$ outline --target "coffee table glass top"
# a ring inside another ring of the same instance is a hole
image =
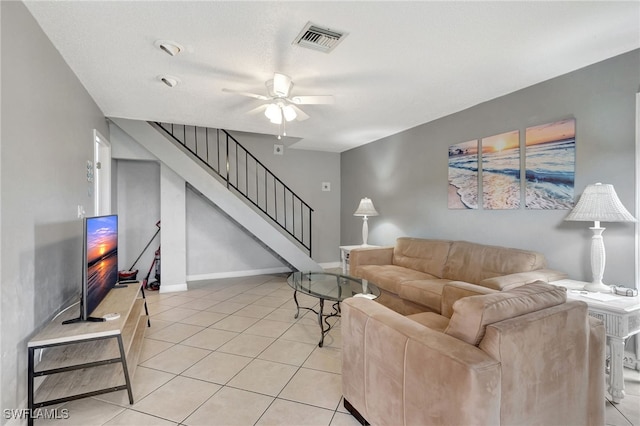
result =
[[[293,272],[287,279],[288,283],[293,289],[317,298],[339,302],[349,297],[359,294],[370,294],[372,298],[380,296],[380,290],[373,284],[365,280],[345,275],[326,272]]]

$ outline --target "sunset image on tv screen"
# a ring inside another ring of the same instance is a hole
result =
[[[104,216],[106,217],[89,218],[87,222],[87,260],[90,265],[101,259],[107,257],[115,250],[117,250],[117,216]]]
[[[118,228],[117,215],[109,216],[88,218],[86,224],[87,276],[87,314],[90,314],[97,306],[117,281],[118,277],[118,260],[117,255],[118,233]]]

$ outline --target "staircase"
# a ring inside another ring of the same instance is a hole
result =
[[[311,219],[312,209],[230,135],[223,130],[138,121],[112,117],[113,122],[163,163],[184,179],[187,183],[221,209],[224,213],[292,269],[306,271],[319,271],[323,269],[311,258]]]

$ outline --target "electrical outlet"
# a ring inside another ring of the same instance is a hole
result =
[[[322,182],[322,191],[331,191],[331,186],[330,182]]]
[[[274,155],[283,155],[284,151],[284,146],[281,144],[274,144],[274,149],[273,151]]]

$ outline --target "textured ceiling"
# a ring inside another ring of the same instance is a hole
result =
[[[288,123],[287,132],[296,148],[341,152],[640,47],[640,2],[605,1],[433,2],[353,2],[331,1],[316,2],[172,1],[29,1],[25,4],[106,116],[200,125],[247,132],[277,134],[279,129],[260,114],[246,114],[263,101],[223,92],[222,88],[266,94],[265,83],[276,71],[290,75],[294,82],[293,95],[332,94],[336,104],[301,106],[310,117],[307,121]],[[350,33],[334,51],[328,54],[295,46],[291,43],[307,22]],[[183,53],[172,58],[154,46],[155,40],[173,40],[186,47]],[[176,76],[181,83],[171,89],[158,80],[159,74]]]

